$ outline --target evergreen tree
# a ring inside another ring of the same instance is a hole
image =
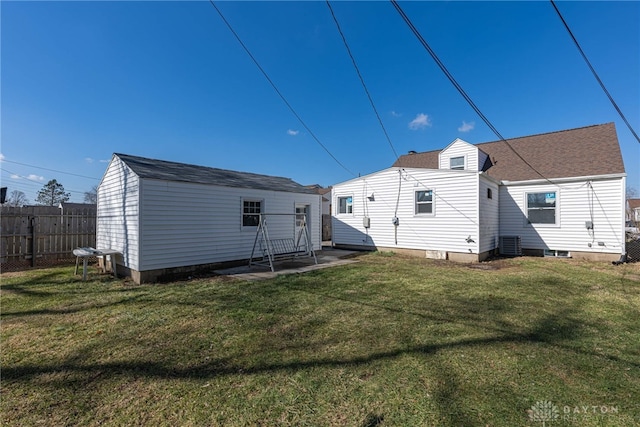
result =
[[[51,179],[48,183],[44,185],[42,189],[38,192],[37,197],[35,202],[39,205],[52,206],[57,206],[59,203],[68,201],[70,198],[70,193],[65,192],[63,184],[58,183],[56,179]]]

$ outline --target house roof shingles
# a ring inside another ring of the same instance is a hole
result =
[[[624,166],[615,128],[613,123],[578,128],[516,138],[506,139],[509,143],[535,170],[530,167],[511,150],[503,140],[474,145],[488,155],[491,163],[486,173],[497,180],[510,181],[518,181],[585,176],[592,176],[625,173]],[[442,150],[426,152],[403,155],[392,165],[396,167],[406,167],[438,169],[438,155]]]
[[[628,199],[629,207],[631,209],[639,209],[640,207],[640,199],[630,199],[632,198]]]
[[[228,187],[243,188],[312,194],[318,194],[314,190],[297,183],[289,178],[234,171],[168,161],[152,159],[124,154],[115,153],[129,168],[141,178],[154,179],[169,181],[198,183]]]

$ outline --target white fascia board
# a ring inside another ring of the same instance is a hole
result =
[[[501,185],[509,186],[526,185],[553,184],[558,184],[570,182],[581,181],[590,181],[610,179],[620,178],[624,178],[627,176],[626,173],[620,173],[616,174],[599,175],[591,176],[583,176],[560,178],[545,179],[541,179],[518,181],[511,181],[505,180],[501,181]]]
[[[499,186],[504,184],[503,183],[503,182],[497,179],[490,176],[484,172],[483,171],[479,171],[477,172],[476,172],[479,176]]]

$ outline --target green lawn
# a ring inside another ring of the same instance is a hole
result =
[[[1,275],[1,425],[6,426],[51,425],[284,426],[533,426],[557,426],[628,426],[640,424],[640,266],[526,258],[490,262],[487,270],[446,262],[377,253],[360,256],[359,263],[259,282],[242,282],[220,276],[166,284],[138,286],[94,273],[85,283],[68,267]],[[546,403],[557,412],[539,410]]]

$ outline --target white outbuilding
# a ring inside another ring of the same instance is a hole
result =
[[[249,261],[256,238],[261,214],[280,214],[269,217],[269,236],[273,239],[289,239],[296,235],[303,215],[313,250],[321,250],[321,196],[312,189],[301,185],[288,178],[248,173],[146,158],[116,153],[112,158],[98,188],[97,207],[97,247],[115,249],[123,255],[118,258],[117,272],[125,272],[137,283],[152,282],[232,263]]]

